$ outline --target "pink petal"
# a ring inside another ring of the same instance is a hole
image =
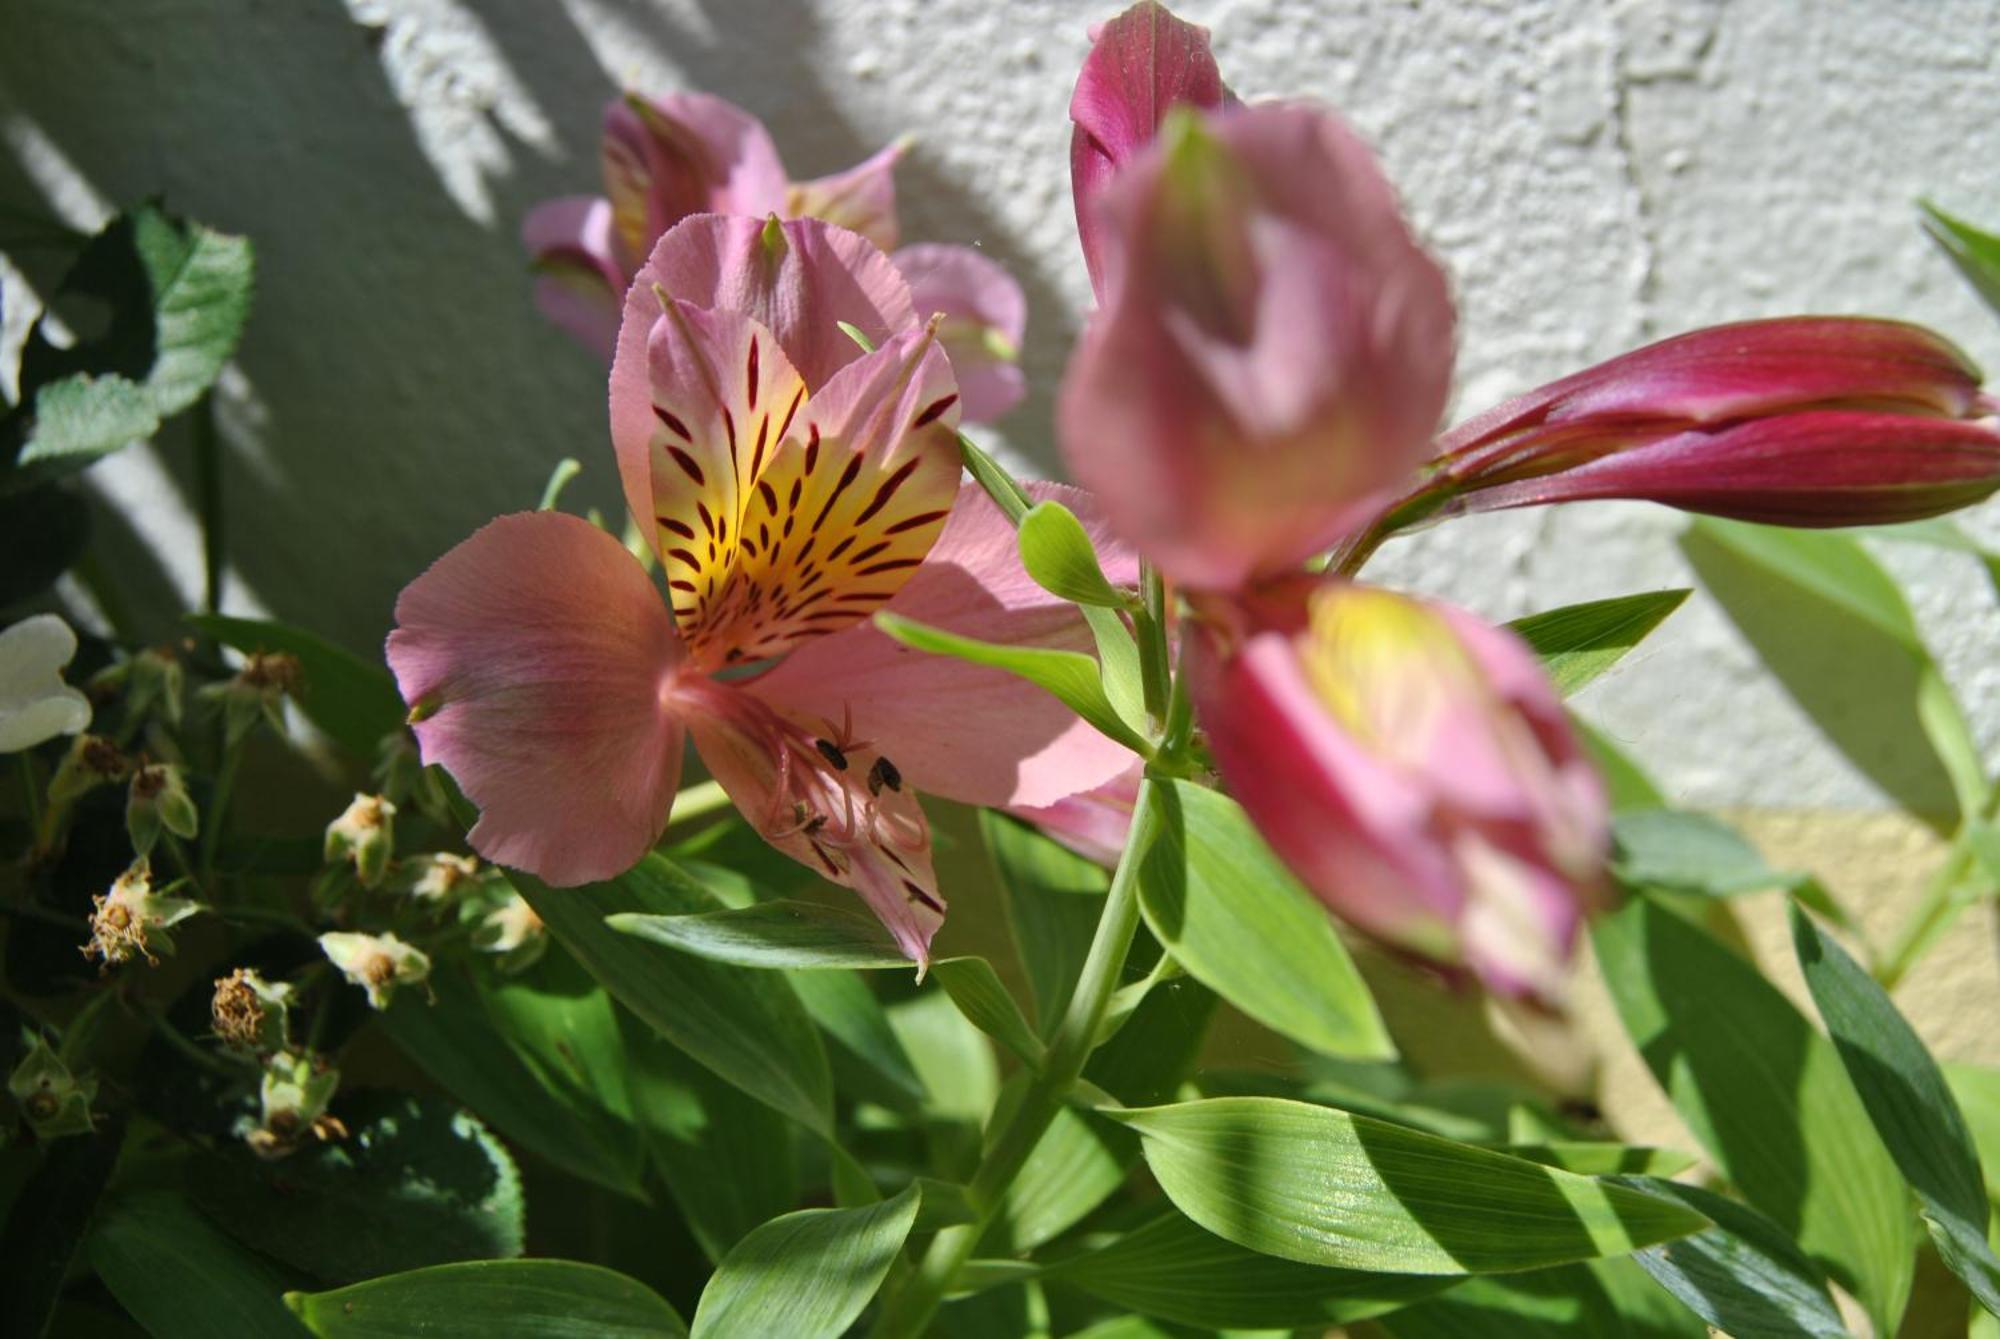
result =
[[[1037,826],[1047,835],[1086,858],[1108,866],[1116,865],[1125,848],[1144,766],[1136,764],[1111,782],[1042,807],[1015,806],[1006,811]]]
[[[1080,238],[1094,291],[1102,303],[1106,294],[1096,236],[1095,197],[1120,167],[1152,141],[1169,109],[1180,104],[1213,109],[1233,100],[1210,51],[1208,30],[1181,20],[1153,0],[1143,0],[1091,32],[1092,48],[1084,63],[1070,103],[1072,184]]]
[[[522,242],[535,269],[534,302],[546,318],[608,361],[616,338],[625,278],[614,256],[611,208],[603,199],[575,196],[550,200],[530,211],[522,225]]]
[[[482,813],[468,838],[481,855],[565,887],[613,876],[636,864],[663,831],[680,775],[682,727],[662,702],[683,655],[667,613],[644,571],[616,539],[577,517],[548,512],[510,515],[494,520],[436,562],[400,594],[386,653],[405,700],[423,717],[414,726],[425,762],[443,764]]]
[[[637,356],[660,311],[653,285],[694,307],[732,311],[751,317],[770,330],[809,388],[823,386],[836,370],[859,357],[863,351],[840,327],[841,321],[855,326],[877,347],[915,324],[908,287],[886,256],[860,236],[818,221],[701,215],[678,224],[662,238],[627,292],[618,357]]]
[[[964,416],[968,422],[992,422],[1010,410],[1025,395],[1025,380],[1017,361],[1024,338],[1028,305],[1019,286],[1003,267],[970,247],[922,243],[897,250],[891,258],[911,288],[913,306],[920,320],[943,314],[940,338],[951,360],[960,387]]]
[[[854,737],[872,740],[917,790],[972,804],[1045,806],[1103,784],[1130,768],[1134,756],[1079,720],[1052,696],[1014,676],[905,648],[868,622],[806,645],[748,686],[758,696],[800,719],[851,720]],[[1020,566],[1014,528],[976,485],[965,486],[931,554],[886,608],[905,617],[980,639],[1091,651],[1095,645],[1076,609],[1037,587]],[[1087,496],[1059,485],[1035,484],[1032,494],[1061,501],[1084,519],[1113,583],[1136,583],[1135,557],[1111,541]]]
[[[1102,200],[1104,260],[1120,278],[1073,354],[1058,402],[1058,429],[1066,461],[1124,539],[1185,587],[1226,590],[1291,570],[1346,535],[1423,458],[1448,388],[1452,357],[1452,310],[1442,273],[1412,240],[1389,188],[1366,147],[1333,117],[1301,107],[1266,106],[1181,122],[1173,137],[1127,166]]]
[[[632,266],[648,254],[659,237],[683,219],[698,213],[731,213],[761,216],[785,209],[787,178],[779,155],[765,128],[753,115],[719,98],[704,93],[680,93],[649,100],[633,94],[607,105],[602,155],[607,189],[616,216],[618,236]]]
[[[899,237],[893,169],[906,150],[906,143],[899,140],[852,168],[840,173],[790,185],[784,216],[816,218],[859,234],[886,252],[895,250]]]

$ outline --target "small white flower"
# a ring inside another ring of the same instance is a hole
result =
[[[350,932],[329,932],[320,936],[318,941],[327,958],[354,984],[367,990],[370,1006],[378,1010],[388,1007],[397,985],[421,983],[427,979],[431,964],[426,954],[392,934],[373,935]]]
[[[325,829],[324,856],[328,863],[352,861],[362,886],[372,889],[378,885],[387,869],[393,846],[393,820],[397,806],[378,795],[356,794],[347,809]]]
[[[70,662],[78,648],[75,634],[60,617],[40,613],[0,631],[0,753],[20,752],[63,734],[77,734],[89,725],[93,711],[85,694],[63,682],[60,670]]]

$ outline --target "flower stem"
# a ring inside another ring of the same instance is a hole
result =
[[[1139,920],[1138,868],[1155,835],[1150,776],[1141,783],[1129,837],[1111,884],[1095,934],[1069,1005],[1052,1039],[1041,1070],[991,1142],[966,1192],[976,1218],[939,1231],[917,1268],[887,1301],[871,1339],[916,1339],[925,1332],[964,1265],[1002,1207],[1007,1192],[1078,1079],[1097,1041],[1109,1003],[1121,976]]]
[[[1170,657],[1166,628],[1169,598],[1164,579],[1150,563],[1142,563],[1140,572],[1142,607],[1134,613],[1145,709],[1156,734],[1164,729],[1168,710],[1170,675]]]
[[[43,818],[42,790],[36,775],[33,761],[29,750],[22,750],[16,753],[17,771],[21,782],[30,832],[39,835],[42,828]]]
[[[1885,990],[1893,989],[1942,936],[1960,913],[1976,899],[1959,894],[1966,882],[1982,865],[1971,845],[1973,827],[1991,823],[2000,812],[2000,783],[1989,788],[1983,809],[1964,818],[1943,864],[1929,881],[1914,913],[1903,925],[1873,974]],[[1984,881],[1989,891],[1992,883],[1990,878]]]
[[[216,857],[242,754],[242,738],[226,746],[207,808],[206,821],[201,831],[199,848],[201,877],[197,883],[207,889],[212,885]]]

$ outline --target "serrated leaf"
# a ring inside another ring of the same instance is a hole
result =
[[[1457,1279],[1359,1272],[1306,1265],[1247,1250],[1205,1230],[1178,1212],[1169,1212],[1088,1253],[1059,1262],[1042,1271],[1046,1279],[1065,1282],[1120,1307],[1168,1321],[1214,1329],[1289,1329],[1343,1324],[1378,1315],[1450,1287]]]
[[[1791,909],[1794,944],[1810,992],[1857,1093],[1892,1159],[1923,1205],[1923,1216],[1942,1259],[1988,1311],[2000,1316],[2000,1264],[1986,1240],[1990,1211],[1977,1151],[1964,1118],[1938,1066],[1879,984],[1795,904]]]
[[[1278,1099],[1244,1097],[1210,1099],[1159,1107],[1099,1112],[1140,1132],[1148,1165],[1174,1205],[1203,1228],[1250,1250],[1306,1264],[1383,1273],[1454,1275],[1515,1271],[1617,1255],[1703,1229],[1708,1222],[1697,1214],[1624,1188],[1331,1108]]]
[[[712,961],[762,969],[836,968],[911,969],[916,967],[875,917],[843,907],[798,900],[774,900],[740,908],[672,916],[625,913],[606,917],[606,924],[616,931]]]
[[[1112,609],[1122,608],[1127,600],[1105,577],[1086,529],[1069,509],[1056,501],[1040,501],[1020,519],[1018,541],[1022,565],[1033,581],[1052,594],[1076,604]]]
[[[392,678],[380,665],[370,663],[308,631],[274,621],[196,614],[184,620],[203,634],[244,653],[281,652],[297,657],[304,677],[296,702],[301,713],[324,733],[357,756],[372,761],[384,736],[401,728],[406,711]]]
[[[692,1325],[693,1339],[837,1339],[869,1303],[906,1240],[918,1213],[920,1192],[912,1185],[895,1197],[864,1208],[807,1210],[782,1216],[755,1229],[726,1256],[705,1288]]]
[[[40,386],[34,398],[34,425],[16,461],[22,468],[39,467],[32,477],[44,479],[81,467],[153,435],[161,424],[153,401],[144,388],[113,372],[96,376],[80,372]]]
[[[911,648],[931,654],[943,655],[1011,673],[1049,692],[1103,734],[1140,755],[1150,755],[1150,745],[1129,726],[1108,697],[1101,679],[1098,661],[1080,652],[986,642],[937,629],[887,612],[875,614],[874,622],[885,634]]]
[[[308,1334],[280,1299],[286,1281],[274,1267],[234,1241],[180,1197],[159,1191],[130,1196],[109,1208],[98,1221],[89,1240],[89,1256],[96,1273],[117,1300],[156,1339],[239,1339],[243,1336],[278,1339]]]
[[[1648,1177],[1620,1178],[1623,1184],[1679,1202],[1711,1219],[1711,1229],[1636,1253],[1633,1258],[1660,1286],[1711,1325],[1736,1339],[1846,1339],[1848,1331],[1818,1269],[1771,1221],[1749,1207],[1708,1190]]]
[[[1507,625],[1535,650],[1561,696],[1568,697],[1609,670],[1684,602],[1691,591],[1685,588],[1635,594],[1572,605],[1520,618]]]
[[[1615,915],[1598,919],[1592,935],[1600,970],[1632,1041],[1690,1129],[1738,1191],[1866,1306],[1887,1333],[1908,1295],[1915,1244],[1906,1191],[1892,1161],[1876,1135],[1833,1047],[1761,973],[1701,930],[1642,898]]]
[[[639,1282],[609,1269],[578,1262],[539,1259],[464,1263],[399,1273],[329,1292],[285,1294],[285,1302],[318,1339],[399,1339],[416,1334],[435,1339],[615,1339],[685,1339],[688,1330],[670,1305]]]
[[[1723,897],[1743,893],[1796,886],[1804,875],[1770,869],[1754,846],[1732,827],[1708,815],[1662,808],[1621,812],[1613,818],[1614,853],[1613,868],[1621,881],[1632,886],[1651,887]]]
[[[1990,308],[2000,314],[2000,238],[1947,213],[1929,201],[1919,201],[1924,229],[1951,260]]]
[[[1322,906],[1300,886],[1259,837],[1238,804],[1217,792],[1185,781],[1155,781],[1146,792],[1155,810],[1152,822],[1137,826],[1152,837],[1139,859],[1141,904],[1148,927],[1164,949],[1192,975],[1257,1021],[1317,1052],[1368,1058],[1392,1058],[1396,1053],[1368,990]]]

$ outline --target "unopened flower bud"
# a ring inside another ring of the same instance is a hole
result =
[[[136,854],[147,855],[153,849],[162,828],[182,838],[192,838],[196,835],[198,819],[196,808],[186,788],[180,767],[168,764],[148,764],[138,768],[133,774],[129,789],[126,813],[127,828]]]
[[[7,1089],[36,1137],[45,1140],[67,1135],[88,1134],[93,1128],[90,1108],[98,1086],[93,1077],[75,1075],[43,1038],[35,1037],[26,1055],[9,1076]]]
[[[452,901],[479,886],[482,878],[480,861],[471,856],[448,853],[435,853],[417,857],[399,868],[398,883],[416,900],[435,903]]]
[[[345,1126],[326,1109],[338,1086],[339,1073],[320,1056],[304,1052],[282,1051],[266,1062],[260,1085],[260,1122],[242,1132],[252,1150],[266,1159],[281,1157],[295,1150],[309,1135],[325,1142],[346,1136]]]
[[[254,725],[261,714],[276,732],[284,732],[283,704],[286,697],[296,697],[303,683],[303,673],[298,658],[287,653],[259,653],[251,654],[236,675],[224,683],[211,685],[201,691],[204,698],[220,701],[224,712],[226,743],[233,748]]]
[[[329,863],[351,861],[363,886],[370,888],[379,886],[393,851],[393,820],[397,806],[378,795],[356,794],[348,808],[325,831],[324,856]]]
[[[287,1017],[292,988],[289,984],[268,982],[252,969],[239,968],[217,982],[211,1005],[211,1024],[216,1037],[233,1050],[265,1054],[278,1052],[287,1046]]]
[[[388,1007],[397,986],[423,983],[429,975],[430,961],[426,954],[392,934],[373,935],[350,932],[330,932],[320,936],[318,942],[327,957],[351,983],[365,989],[371,1007],[380,1010]]]
[[[132,761],[113,741],[101,735],[83,734],[76,737],[53,776],[48,789],[48,800],[53,807],[65,807],[99,786],[122,780],[131,771]]]
[[[155,708],[169,724],[177,727],[182,720],[184,688],[184,670],[178,655],[170,645],[144,649],[126,665],[125,709],[128,721],[136,721]]]
[[[200,903],[187,899],[161,895],[153,890],[149,860],[142,855],[115,881],[109,893],[93,898],[95,910],[91,919],[92,939],[81,949],[85,956],[98,958],[107,966],[140,956],[157,965],[159,953],[171,953],[174,945],[165,930],[204,910]]]

